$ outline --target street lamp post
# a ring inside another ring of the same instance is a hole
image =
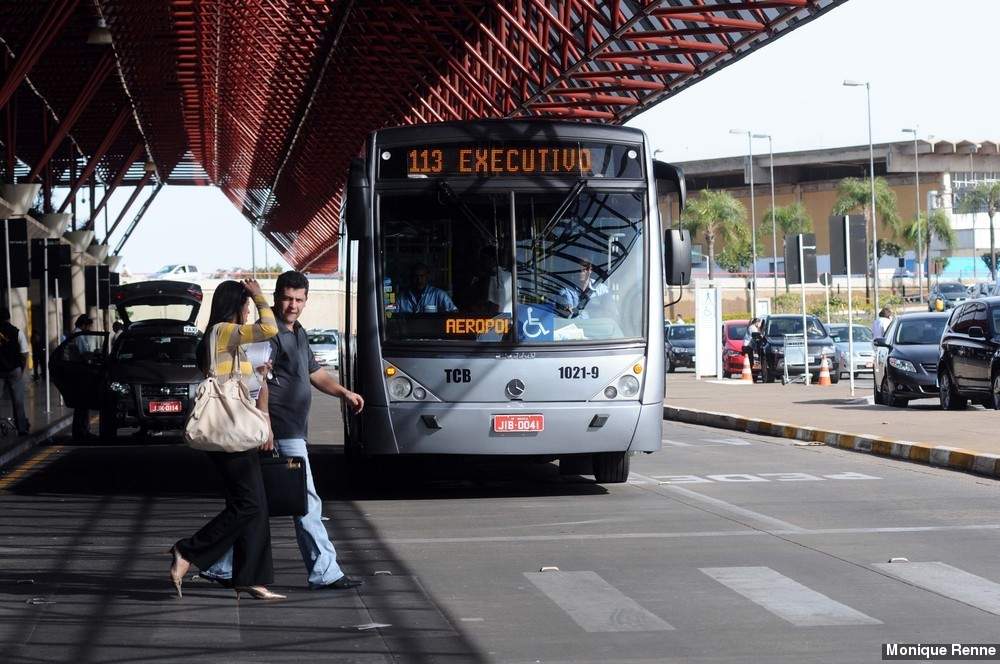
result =
[[[777,260],[776,237],[776,208],[775,204],[773,148],[772,136],[769,134],[753,134],[753,138],[761,139],[765,138],[768,140],[769,150],[770,188],[771,202],[773,259],[772,276],[774,297],[778,297],[777,281],[776,276]]]
[[[901,131],[905,133],[911,133],[913,137],[915,166],[916,207],[917,231],[917,236],[916,240],[917,248],[917,270],[918,292],[921,303],[923,301],[922,260],[922,250],[921,229],[919,224],[920,210],[919,160],[918,147],[918,138],[919,124],[914,128],[903,128]],[[929,223],[929,210],[928,213],[928,244],[930,244],[929,239],[930,230]]]
[[[749,182],[750,192],[751,224],[751,238],[752,260],[751,281],[752,285],[751,292],[751,316],[756,318],[756,298],[757,276],[756,261],[757,263],[756,242],[755,207],[754,190],[753,162],[752,132],[748,130],[735,129],[731,129],[730,134],[746,134],[748,143]]]
[[[877,230],[875,180],[872,134],[870,81],[843,80],[843,85],[849,87],[865,87],[866,91],[869,146],[870,156],[870,166],[869,173],[871,185],[871,204],[873,261],[874,307],[877,314],[879,310],[879,295]]]

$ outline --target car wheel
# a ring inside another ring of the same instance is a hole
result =
[[[841,378],[841,374],[839,370],[831,373],[831,383],[834,384],[838,384]]]
[[[874,391],[874,396],[873,400],[875,405],[885,405],[882,388],[880,384]]]
[[[959,395],[950,376],[950,373],[946,370],[940,374],[939,383],[940,401],[942,409],[947,410],[962,410],[966,408],[967,400]]]
[[[671,361],[669,355],[665,357],[666,373],[675,373],[676,368]]]
[[[630,457],[627,452],[609,452],[607,453],[598,453],[593,455],[593,469],[596,482],[601,484],[618,483],[622,483],[626,481],[629,475],[630,461]]]
[[[988,407],[992,407],[993,409],[1000,410],[1000,371],[994,375],[992,386],[991,403]]]
[[[878,392],[881,398],[881,403],[893,407],[906,407],[907,404],[906,400],[897,398],[893,394],[892,388],[887,376],[884,376],[882,383]]]

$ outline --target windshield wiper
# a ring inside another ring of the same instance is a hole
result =
[[[467,219],[486,241],[491,241],[495,243],[495,239],[488,231],[485,225],[445,181],[442,180],[438,182],[438,187],[452,205],[456,207],[461,213]]]
[[[541,239],[545,238],[569,207],[576,202],[582,192],[587,186],[587,181],[581,178],[568,193],[549,220],[546,223],[541,232],[537,235],[535,240],[532,245],[532,253]]]

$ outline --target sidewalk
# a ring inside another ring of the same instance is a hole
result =
[[[36,445],[45,441],[70,426],[72,419],[72,409],[60,406],[60,395],[54,386],[50,386],[50,412],[45,412],[45,401],[44,382],[33,383],[29,375],[25,387],[26,399],[25,408],[32,432],[21,437],[12,432],[6,436],[0,436],[0,471],[9,463],[23,454]],[[10,417],[12,412],[10,401],[3,397],[0,401],[0,417]]]
[[[788,438],[974,472],[1000,478],[1000,438],[988,434],[997,423],[997,413],[974,405],[964,411],[941,411],[936,399],[913,401],[906,409],[872,405],[871,380],[858,381],[855,398],[850,397],[849,383],[843,378],[838,385],[824,387],[795,384],[754,384],[735,380],[695,379],[693,373],[667,375],[664,419]]]

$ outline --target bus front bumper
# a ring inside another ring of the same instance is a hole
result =
[[[638,451],[652,452],[660,449],[663,414],[662,403],[642,404],[633,401],[607,402],[544,402],[488,404],[476,403],[396,403],[388,407],[365,408],[364,449],[369,454],[543,455],[554,455],[605,452]],[[528,433],[498,433],[493,431],[493,415],[544,414],[543,431]]]

